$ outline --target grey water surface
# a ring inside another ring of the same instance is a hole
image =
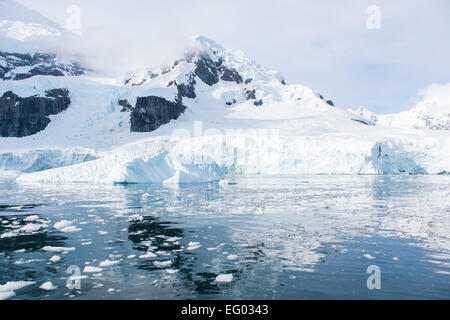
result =
[[[11,180],[0,181],[0,293],[8,282],[31,281],[31,285],[15,290],[11,299],[450,299],[450,176],[406,176],[302,176],[290,177],[230,176],[227,184],[214,183],[173,186],[149,185],[19,184]],[[380,273],[376,279],[382,288],[370,290],[367,283],[371,275],[367,271],[370,266],[378,266]],[[231,282],[216,282],[219,275],[232,275]],[[50,280],[55,290],[45,290],[39,287]]]

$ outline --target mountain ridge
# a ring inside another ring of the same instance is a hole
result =
[[[432,84],[425,89],[419,92],[420,101],[411,109],[397,113],[377,115],[373,112],[363,107],[356,110],[350,110],[365,120],[372,125],[378,125],[388,127],[421,129],[440,130],[450,130],[450,84]]]

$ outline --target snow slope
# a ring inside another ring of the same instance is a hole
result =
[[[443,85],[437,84],[432,84],[419,94],[423,99],[412,109],[401,113],[378,116],[378,125],[397,127],[411,127],[419,129],[446,130],[450,130],[450,84]]]
[[[450,130],[450,84],[432,84],[425,89],[419,92],[420,100],[413,109],[402,112],[393,114],[377,115],[362,106],[356,110],[348,110],[362,118],[371,125],[377,125],[387,127],[424,129],[437,130]]]
[[[259,65],[240,51],[226,49],[212,40],[201,36],[193,38],[192,45],[183,58],[169,66],[138,73],[131,73],[120,79],[103,78],[94,74],[72,77],[37,76],[19,81],[0,81],[0,94],[10,90],[21,96],[44,95],[45,91],[54,88],[68,88],[72,104],[67,110],[51,118],[51,122],[45,130],[26,138],[0,138],[0,170],[13,171],[19,173],[18,182],[160,183],[182,183],[219,181],[227,174],[435,174],[450,172],[450,140],[448,131],[429,131],[371,126],[362,113],[358,114],[331,105],[318,93],[305,86],[287,83],[281,74]],[[173,102],[179,99],[179,85],[194,87],[195,95],[182,96],[182,104],[188,108],[180,117],[152,132],[144,133],[130,133],[130,112],[123,112],[119,100],[126,100],[133,107],[139,97],[157,96]],[[199,63],[206,62],[223,67],[233,79],[218,78],[216,83],[207,83],[197,71]]]
[[[28,53],[34,50],[44,41],[54,40],[59,38],[67,32],[61,26],[13,0],[0,0],[0,40],[1,46],[0,50],[12,52],[17,52]]]

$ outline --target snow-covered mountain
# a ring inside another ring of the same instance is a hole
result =
[[[0,0],[0,41],[3,51],[14,51],[19,50],[27,53],[33,50],[39,42],[46,41],[52,41],[59,38],[63,35],[67,33],[61,26],[30,9],[25,7],[13,0]]]
[[[378,125],[397,127],[410,127],[420,129],[443,130],[450,130],[450,84],[444,85],[435,84],[430,86],[420,93],[422,100],[412,109],[401,113],[378,116]]]
[[[377,115],[366,108],[365,108],[361,106],[361,107],[355,110],[353,110],[349,109],[348,111],[353,113],[364,120],[366,124],[373,126],[377,125],[378,121],[378,119]]]
[[[63,35],[67,36],[69,33],[56,23],[25,7],[13,0],[0,0],[0,80],[20,80],[38,75],[50,75],[55,76],[78,75],[83,74],[82,68],[78,65],[62,59],[50,51],[52,42],[65,40]]]
[[[439,84],[434,84],[419,93],[422,99],[416,106],[409,110],[403,112],[392,114],[378,115],[363,107],[361,107],[355,111],[349,110],[365,120],[371,125],[377,125],[387,127],[424,129],[435,130],[450,130],[450,84],[443,85]]]
[[[420,130],[397,130],[375,125],[380,119],[368,119],[365,112],[354,113],[334,106],[333,102],[307,87],[290,83],[279,73],[259,65],[240,51],[227,49],[210,39],[200,36],[193,38],[191,46],[180,59],[165,67],[132,72],[119,79],[107,78],[50,54],[43,58],[39,52],[28,56],[4,51],[0,57],[0,67],[3,73],[0,85],[0,171],[19,174],[18,181],[75,182],[145,182],[162,183],[201,182],[224,179],[225,174],[357,174],[442,173],[450,171],[450,162],[446,155],[450,149],[450,141],[447,131],[436,131],[424,133]]]

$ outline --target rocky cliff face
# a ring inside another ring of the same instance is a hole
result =
[[[236,70],[228,68],[223,64],[223,60],[221,58],[216,62],[210,58],[205,56],[201,56],[195,63],[196,67],[195,71],[195,75],[200,79],[206,84],[210,86],[217,84],[220,80],[232,82],[235,82],[239,84],[243,82],[243,80]]]
[[[54,55],[48,54],[36,53],[32,56],[28,54],[10,53],[0,51],[0,79],[5,80],[21,80],[40,75],[47,76],[55,76],[59,77],[66,76],[78,76],[84,74],[84,70],[77,64],[73,63],[63,63]]]
[[[163,98],[155,96],[150,96],[148,97],[138,97],[136,105],[130,115],[131,127],[131,132],[151,132],[156,130],[163,125],[168,123],[172,120],[176,120],[185,112],[186,108],[180,102],[176,103],[168,101]]]
[[[65,89],[53,89],[46,92],[45,97],[37,96],[25,97],[20,97],[11,91],[4,93],[0,100],[0,137],[23,137],[35,134],[45,129],[50,122],[49,116],[58,114],[67,109],[71,102],[69,95],[69,91]]]

